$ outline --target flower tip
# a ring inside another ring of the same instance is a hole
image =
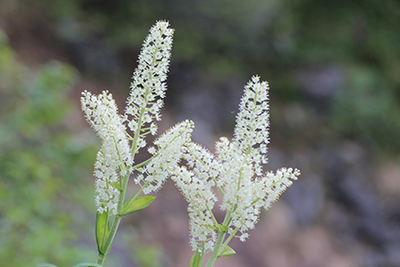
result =
[[[252,76],[252,81],[256,83],[258,83],[260,79],[260,76],[256,74],[257,75]]]

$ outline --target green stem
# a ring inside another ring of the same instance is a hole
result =
[[[240,228],[236,228],[229,236],[225,241],[223,245],[223,247],[228,245],[228,244],[230,241],[235,235],[239,229]]]
[[[98,257],[97,264],[98,264],[102,266],[105,259],[106,255],[99,252]]]
[[[145,161],[142,162],[134,166],[133,169],[136,170],[143,166],[159,155],[159,153],[157,153],[150,158]]]
[[[201,252],[200,265],[198,266],[203,266],[203,261],[205,253],[205,243],[204,240],[201,248]]]
[[[228,231],[219,231],[217,240],[215,244],[213,252],[208,262],[207,263],[206,267],[212,267],[217,259],[220,251],[223,244],[223,241],[227,232]],[[231,221],[231,212],[228,212],[225,217],[224,220],[223,225],[227,227],[228,227]]]
[[[224,238],[226,233],[219,232],[217,241],[216,241],[214,249],[212,254],[206,266],[207,267],[212,267],[217,259],[218,257],[219,251]]]

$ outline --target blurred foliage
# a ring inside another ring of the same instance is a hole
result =
[[[168,266],[163,259],[163,248],[161,244],[157,243],[153,243],[149,244],[141,239],[140,232],[144,230],[139,227],[135,227],[132,225],[120,230],[122,230],[119,236],[122,238],[119,241],[125,244],[125,248],[127,248],[131,260],[136,263],[141,267],[155,267]]]
[[[13,50],[8,46],[6,35],[0,31],[0,237],[0,253],[1,265],[10,267],[33,266],[41,262],[51,262],[60,266],[71,266],[79,261],[95,259],[94,243],[92,235],[85,235],[93,231],[88,221],[90,212],[86,216],[87,208],[92,208],[92,182],[89,178],[86,182],[83,178],[90,177],[90,169],[96,151],[88,145],[77,145],[63,121],[70,112],[73,104],[67,97],[77,74],[73,68],[55,61],[50,62],[34,72],[16,60]],[[90,243],[87,249],[85,243]]]
[[[75,0],[69,1],[56,0],[46,1],[44,7],[54,16],[79,22],[81,27],[93,33],[101,33],[110,45],[119,51],[131,47],[139,48],[145,32],[158,19],[168,19],[176,30],[173,61],[188,61],[201,67],[208,77],[220,77],[227,79],[233,76],[248,77],[256,73],[267,78],[273,86],[272,95],[291,101],[302,101],[302,89],[297,76],[299,70],[329,66],[337,66],[345,72],[343,88],[334,88],[332,101],[331,126],[342,136],[355,138],[374,143],[376,147],[385,150],[400,151],[400,142],[395,137],[400,136],[400,121],[396,117],[399,107],[400,85],[400,32],[397,27],[400,23],[400,2],[393,0],[382,1],[376,0],[332,0],[324,1],[312,0],[280,1],[276,0],[266,1],[259,0],[245,1],[183,1],[179,0],[131,1],[109,1]]]
[[[63,0],[43,1],[43,6],[52,17],[77,21],[83,28],[91,33],[100,33],[116,47],[135,46],[140,48],[144,34],[157,19],[168,19],[176,30],[174,60],[185,58],[194,62],[202,62],[207,66],[212,65],[222,57],[231,64],[235,62],[240,66],[244,60],[254,65],[271,66],[286,66],[296,63],[325,63],[356,61],[375,62],[383,64],[388,60],[398,65],[393,55],[399,56],[400,49],[398,45],[400,34],[397,27],[400,20],[400,2],[393,0],[383,1],[375,0],[329,1],[307,0],[285,1],[273,0],[269,1],[255,0],[243,2],[239,1],[188,1],[174,0],[137,1],[77,0],[65,1]]]
[[[398,97],[388,82],[378,73],[376,69],[363,66],[354,66],[348,69],[347,73],[348,79],[346,87],[335,103],[333,113],[333,126],[348,136],[355,138],[359,137],[365,141],[369,141],[375,148],[390,152],[396,152],[400,151],[400,109],[398,101]]]

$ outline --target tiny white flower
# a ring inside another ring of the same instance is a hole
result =
[[[156,124],[155,123],[151,123],[150,128],[150,132],[152,135],[156,135],[157,133],[157,128],[158,128]]]
[[[156,153],[156,149],[153,147],[149,147],[148,150],[149,153],[153,155]]]
[[[245,233],[240,236],[240,241],[244,242],[249,236],[248,233]]]
[[[138,137],[137,142],[138,147],[145,147],[146,146],[146,142],[143,138],[139,138]]]

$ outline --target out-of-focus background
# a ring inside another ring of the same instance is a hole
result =
[[[292,166],[301,169],[302,175],[262,217],[244,244],[235,239],[231,244],[238,254],[218,261],[216,266],[246,267],[315,267],[400,266],[400,2],[393,0],[303,0],[191,1],[169,0],[96,0],[17,0],[0,0],[0,265],[9,267],[34,266],[41,262],[49,262],[62,266],[71,266],[79,262],[97,260],[93,226],[95,213],[92,169],[100,142],[84,120],[79,104],[80,91],[87,90],[97,94],[106,89],[112,92],[122,111],[128,94],[131,74],[136,66],[138,53],[150,27],[159,19],[167,19],[175,30],[168,89],[160,132],[186,118],[195,120],[194,140],[213,150],[214,142],[221,136],[231,137],[238,105],[244,85],[255,74],[270,82],[271,135],[268,170]],[[149,208],[125,218],[105,266],[179,267],[188,266],[192,253],[189,247],[187,204],[171,182],[167,182]]]

